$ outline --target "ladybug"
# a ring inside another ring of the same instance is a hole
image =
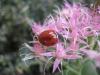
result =
[[[58,42],[58,38],[56,32],[53,30],[46,30],[42,32],[38,35],[38,39],[41,44],[45,46],[51,46],[57,43]]]

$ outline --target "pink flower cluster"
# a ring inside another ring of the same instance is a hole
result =
[[[100,6],[99,6],[97,11],[95,11],[91,9],[81,5],[82,4],[75,4],[71,5],[67,3],[65,3],[62,7],[62,9],[55,10],[55,16],[50,15],[50,16],[47,17],[43,24],[37,23],[34,22],[31,26],[32,28],[33,33],[35,33],[35,35],[36,39],[33,38],[33,46],[31,48],[27,45],[34,54],[33,56],[42,59],[40,58],[45,58],[45,60],[47,60],[51,58],[52,58],[56,59],[54,61],[53,67],[53,71],[54,73],[56,69],[59,68],[59,63],[60,65],[62,61],[67,60],[74,60],[82,58],[82,53],[86,54],[88,57],[97,61],[96,63],[98,64],[99,63],[100,65],[100,43],[99,39],[100,33]],[[97,47],[96,50],[93,49],[94,45],[98,46]],[[91,40],[88,38],[92,38],[92,40]],[[88,41],[90,40],[90,42]]]

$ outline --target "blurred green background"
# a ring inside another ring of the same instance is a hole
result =
[[[21,60],[19,55],[19,51],[18,51],[21,45],[25,42],[31,41],[32,39],[32,34],[31,29],[26,20],[27,17],[32,19],[38,22],[43,22],[43,21],[46,17],[48,15],[51,13],[53,13],[53,10],[57,8],[54,7],[58,6],[60,7],[62,3],[63,5],[64,0],[0,0],[0,75],[43,75],[39,70],[39,65],[32,65],[29,67],[25,66],[23,62]],[[87,6],[95,0],[68,0],[69,4],[70,3],[74,1],[78,2],[79,1],[87,5]],[[47,75],[53,75],[50,73],[51,71],[52,70],[48,71]]]

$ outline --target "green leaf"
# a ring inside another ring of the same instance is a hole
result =
[[[95,64],[94,65],[93,61],[89,60],[87,60],[83,63],[83,67],[81,71],[81,75],[98,75]]]

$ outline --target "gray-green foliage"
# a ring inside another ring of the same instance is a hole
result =
[[[8,52],[10,52],[18,50],[18,46],[23,42],[25,41],[25,38],[31,38],[29,37],[28,37],[30,32],[29,30],[29,26],[27,24],[25,20],[24,15],[27,15],[28,14],[27,9],[25,11],[25,8],[29,7],[28,6],[24,1],[20,0],[0,0],[1,5],[0,6],[0,53],[5,53],[5,51]]]
[[[56,5],[62,4],[58,2],[62,2],[62,0],[50,0],[52,1],[48,0],[0,0],[0,75],[19,75],[19,72],[21,72],[21,75],[27,75],[27,74],[29,75],[33,74],[31,72],[28,74],[28,70],[24,70],[25,68],[28,69],[25,67],[24,69],[23,65],[24,66],[20,59],[18,52],[20,46],[25,42],[31,41],[32,39],[32,34],[31,29],[26,20],[27,17],[34,19],[35,21],[39,21],[42,22],[44,18],[45,17],[50,13],[51,13],[53,8],[54,8],[55,4]],[[35,69],[37,69],[36,67]]]
[[[75,61],[71,63],[71,62],[63,66],[67,66],[64,68],[67,68],[63,70],[65,71],[63,71],[65,75],[99,75],[99,73],[97,71],[95,64],[92,60],[88,59],[84,59],[76,61]]]

